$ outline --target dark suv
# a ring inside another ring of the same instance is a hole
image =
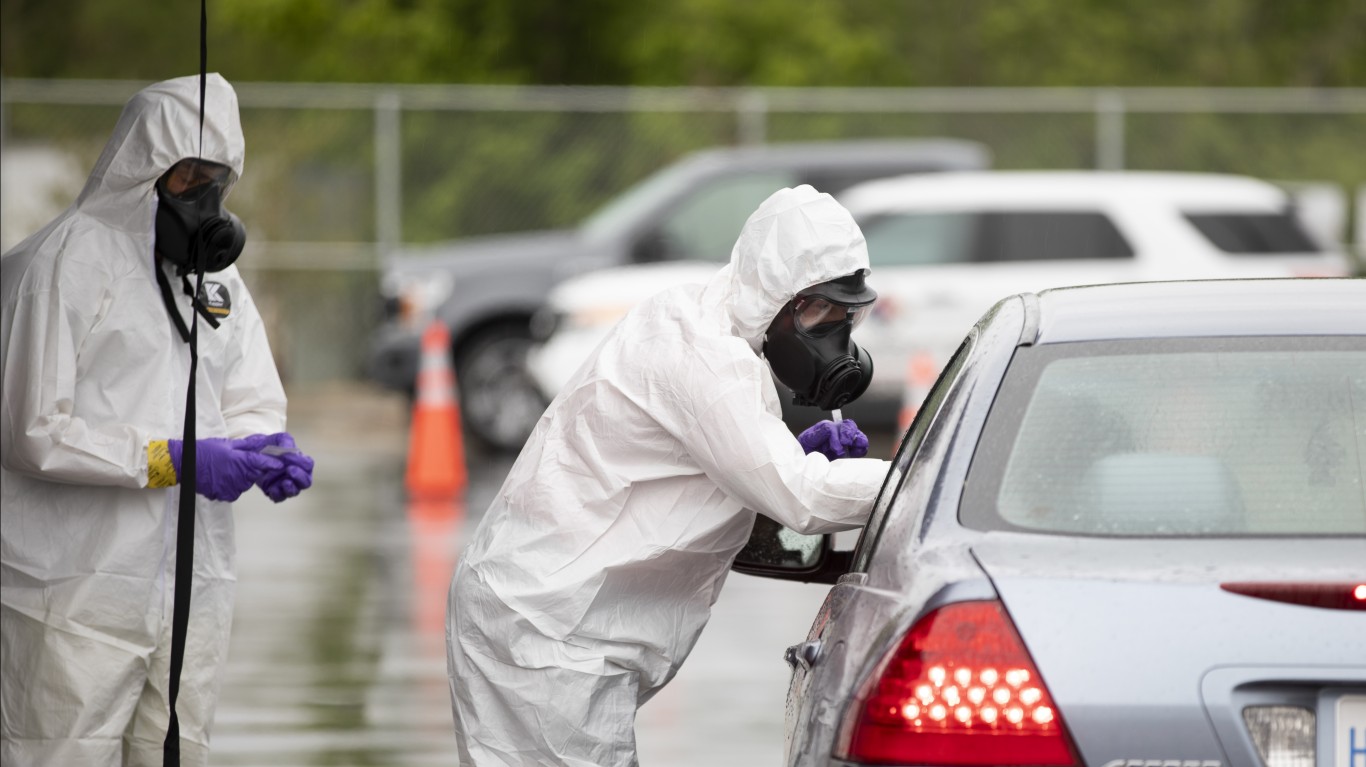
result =
[[[572,275],[609,266],[680,259],[724,260],[748,215],[775,190],[805,183],[832,195],[864,180],[907,173],[986,168],[990,163],[990,152],[980,144],[950,138],[817,143],[721,148],[699,151],[661,170],[610,201],[575,229],[501,235],[406,249],[388,263],[382,282],[387,316],[374,335],[369,363],[371,377],[389,387],[411,392],[416,375],[421,330],[435,316],[449,327],[463,419],[468,432],[491,449],[517,451],[547,404],[525,370],[525,355],[534,342],[532,319],[553,285]]]

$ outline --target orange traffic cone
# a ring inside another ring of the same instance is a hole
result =
[[[932,355],[923,351],[913,355],[908,361],[904,382],[902,406],[898,417],[898,433],[904,435],[936,380],[938,373],[938,367]]]
[[[458,405],[454,393],[455,381],[449,358],[449,332],[441,320],[433,320],[423,334],[421,346],[421,361],[417,379],[417,394],[411,422],[406,484],[410,498],[429,500],[453,499],[466,488],[468,479],[463,446]]]

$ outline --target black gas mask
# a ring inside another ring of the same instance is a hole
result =
[[[829,410],[837,409],[856,399],[868,388],[873,372],[872,360],[866,351],[854,344],[851,338],[852,331],[866,317],[877,294],[865,284],[866,269],[852,275],[816,285],[801,291],[781,309],[770,325],[765,336],[763,351],[777,379],[793,391],[795,404]]]
[[[242,253],[246,238],[245,228],[236,216],[224,208],[222,202],[230,183],[232,172],[226,165],[197,159],[185,159],[177,163],[157,181],[158,203],[155,224],[156,248],[163,258],[176,265],[178,274],[183,275],[192,272],[218,272],[230,266]]]

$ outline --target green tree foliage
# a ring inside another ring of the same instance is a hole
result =
[[[788,0],[678,0],[654,5],[633,34],[620,41],[635,83],[657,85],[677,84],[711,86],[755,84],[785,86],[871,85],[889,82],[888,76],[901,66],[894,41],[882,32],[879,13],[900,15],[905,11],[899,2],[867,2],[868,7],[877,6],[878,14],[853,15],[847,2],[792,2]]]
[[[143,3],[102,2],[98,0],[5,0],[0,6],[0,70],[6,77],[127,78],[160,79],[198,70],[198,4],[189,2]]]
[[[933,86],[1077,85],[1360,86],[1366,83],[1366,5],[1362,0],[673,0],[662,2],[621,0],[221,0],[209,3],[213,66],[237,80],[563,84]],[[7,0],[0,9],[0,67],[6,76],[160,78],[198,66],[198,3],[91,0]]]
[[[621,67],[615,41],[634,3],[616,0],[486,2],[475,0],[243,0],[222,6],[222,25],[243,50],[252,52],[238,76],[249,79],[378,82],[547,83],[624,82],[631,78]]]
[[[767,86],[1366,86],[1366,0],[573,0],[210,0],[209,64],[235,81]],[[726,113],[405,112],[403,116],[403,231],[407,241],[424,241],[527,228],[573,225],[611,195],[692,149],[738,141],[736,118]],[[369,240],[374,238],[374,114],[361,110],[245,110],[243,117],[252,161],[237,201],[260,237],[276,240]],[[0,71],[8,77],[160,79],[197,71],[199,7],[197,2],[111,2],[107,0],[5,0],[0,7]],[[1283,178],[1335,179],[1350,188],[1366,180],[1359,145],[1366,128],[1360,115],[1308,120],[1291,116],[1128,115],[1129,167],[1229,171]],[[772,141],[945,135],[976,139],[992,147],[1000,168],[1094,166],[1094,122],[1088,114],[774,114],[767,117]],[[97,152],[108,125],[73,126],[73,106],[54,118],[37,105],[16,105],[7,116],[10,135],[58,137],[75,130],[103,133],[87,142]]]
[[[1357,0],[1316,0],[1312,2],[1273,0],[964,0],[953,2],[891,0],[875,10],[859,4],[867,13],[861,20],[881,20],[888,25],[888,38],[902,53],[908,77],[897,85],[1017,86],[1345,86],[1366,84],[1366,4]],[[889,6],[899,7],[903,13],[887,13]]]

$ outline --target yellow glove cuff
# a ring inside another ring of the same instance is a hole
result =
[[[147,447],[148,469],[148,488],[163,488],[177,485],[178,479],[169,450],[167,440],[153,440],[148,443]]]

